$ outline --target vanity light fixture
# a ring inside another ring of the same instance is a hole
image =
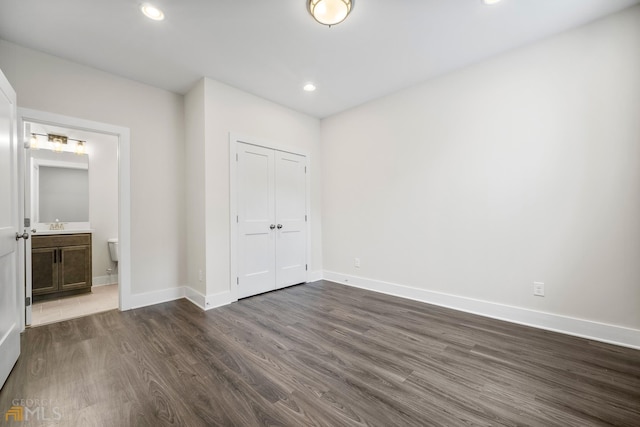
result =
[[[33,150],[38,150],[39,148],[39,142],[36,134],[32,132],[29,144],[29,148]]]
[[[354,2],[356,0],[308,0],[307,6],[310,13],[315,20],[321,24],[330,26],[338,24],[345,20],[353,8]]]
[[[70,138],[66,136],[53,134],[49,134],[31,133],[31,137],[28,146],[25,143],[25,147],[34,150],[40,149],[38,136],[47,137],[47,140],[52,144],[48,147],[42,147],[45,148],[49,148],[56,152],[60,152],[65,151],[63,147],[67,146],[69,141],[73,141],[77,142],[74,153],[79,154],[86,154],[87,143],[86,141]]]
[[[65,136],[52,134],[48,134],[48,141],[52,143],[53,143],[53,151],[58,152],[62,152],[63,150],[63,145],[67,145],[67,137]]]
[[[75,153],[78,155],[81,155],[85,153],[85,141],[78,141],[76,145]]]
[[[141,10],[144,15],[153,20],[158,21],[164,20],[164,13],[160,9],[150,4],[146,3],[141,6]]]

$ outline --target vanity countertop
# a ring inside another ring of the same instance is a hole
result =
[[[78,234],[93,233],[94,229],[72,229],[68,230],[40,230],[31,233],[32,236],[45,235],[53,235],[74,234]]]

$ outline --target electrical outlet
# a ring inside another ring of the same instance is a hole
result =
[[[201,283],[203,280],[203,273],[201,269],[200,269],[198,273],[198,278]]]
[[[534,296],[540,296],[544,297],[545,293],[544,288],[544,283],[542,282],[533,282],[533,286],[534,286],[533,292]]]
[[[355,258],[354,261],[354,265],[356,268],[360,268],[361,264],[360,266],[360,258]]]

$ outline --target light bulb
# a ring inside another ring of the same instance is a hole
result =
[[[36,134],[32,134],[31,137],[29,145],[29,148],[33,150],[38,150],[39,148],[39,144],[38,139]]]
[[[141,11],[142,11],[144,15],[153,20],[160,21],[164,19],[164,14],[160,9],[150,4],[146,3],[141,6]]]

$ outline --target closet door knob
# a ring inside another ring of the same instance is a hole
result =
[[[283,225],[282,224],[278,224],[277,227],[278,229],[282,229],[283,227]]]
[[[271,224],[269,228],[272,230],[276,228],[275,224]]]

